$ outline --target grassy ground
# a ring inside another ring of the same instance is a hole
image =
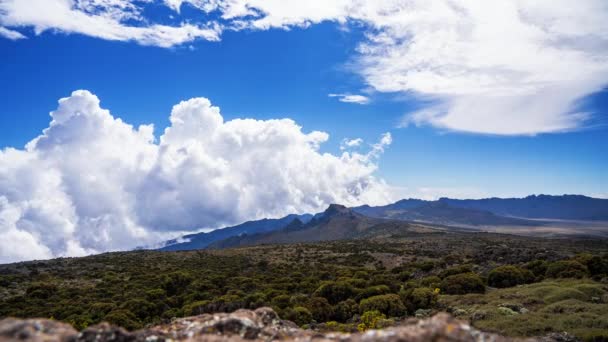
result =
[[[552,332],[566,331],[584,340],[608,341],[608,285],[589,280],[546,280],[542,282],[503,289],[490,289],[484,294],[473,294],[454,296],[444,295],[440,297],[439,306],[448,309],[462,318],[470,319],[475,327],[485,330],[492,331],[511,336],[537,336]]]

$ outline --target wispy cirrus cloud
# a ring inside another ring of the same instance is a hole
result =
[[[327,95],[330,97],[338,98],[339,102],[350,103],[363,104],[367,104],[371,101],[370,100],[367,96],[352,94],[336,94],[332,93]]]
[[[580,100],[608,85],[608,2],[601,0],[582,0],[575,3],[567,0],[513,1],[493,2],[473,0],[337,0],[333,1],[261,0],[150,0],[140,1],[118,0],[0,0],[0,24],[14,34],[24,27],[33,27],[37,33],[49,30],[68,33],[78,33],[111,40],[135,41],[140,44],[169,47],[191,42],[198,39],[213,41],[220,39],[224,30],[257,30],[303,28],[328,20],[345,26],[354,21],[363,28],[367,36],[359,45],[353,68],[371,89],[378,92],[413,94],[435,102],[433,106],[405,115],[401,125],[430,125],[446,130],[499,135],[530,135],[583,129],[595,115],[580,107]],[[177,20],[171,24],[156,22],[144,17],[144,8],[161,4],[175,13]],[[369,101],[364,96],[343,94],[337,97],[340,101],[363,104]],[[179,11],[186,5],[210,15],[184,18]]]
[[[11,40],[16,40],[28,38],[26,36],[17,31],[8,29],[0,26],[0,36]]]

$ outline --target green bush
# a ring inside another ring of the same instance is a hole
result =
[[[419,309],[429,309],[433,307],[436,303],[438,298],[438,293],[434,290],[425,287],[423,288],[416,288],[405,292],[402,296],[403,301],[405,304],[409,312],[414,312]]]
[[[388,286],[384,285],[378,285],[376,286],[372,286],[364,289],[359,292],[355,298],[355,300],[360,301],[360,300],[374,296],[391,293],[390,292],[390,288]]]
[[[360,312],[374,311],[378,311],[391,317],[398,317],[403,316],[407,314],[406,308],[398,295],[394,294],[387,294],[383,295],[379,295],[364,299],[360,303]]]
[[[90,316],[93,320],[98,321],[100,320],[113,310],[116,309],[116,305],[112,303],[107,303],[99,302],[91,305],[88,311]]]
[[[186,316],[189,316],[200,315],[207,312],[207,308],[211,301],[207,300],[202,300],[204,301],[198,301],[188,304],[184,306],[183,311]]]
[[[546,272],[546,276],[550,278],[575,278],[579,279],[585,277],[588,273],[587,267],[580,263],[576,261],[572,260],[562,260],[549,264]]]
[[[439,277],[443,279],[444,278],[454,275],[465,273],[472,273],[473,271],[470,265],[460,265],[458,266],[452,267],[440,272]]]
[[[330,320],[334,315],[333,307],[329,303],[326,298],[320,297],[312,297],[307,303],[306,307],[311,313],[314,320],[318,322],[325,322]]]
[[[133,313],[128,310],[123,309],[120,309],[109,312],[104,318],[104,320],[112,324],[120,326],[128,330],[135,330],[141,328],[141,323]]]
[[[324,283],[315,291],[313,295],[317,296],[322,297],[328,300],[330,304],[335,304],[342,301],[354,296],[355,290],[348,282],[339,282],[328,282]]]
[[[305,307],[298,306],[294,308],[288,308],[285,312],[283,318],[294,322],[300,326],[311,323],[313,319],[312,313]]]
[[[185,290],[188,285],[193,281],[193,277],[187,273],[182,271],[178,271],[165,275],[162,280],[162,285],[168,295],[174,295],[179,293]]]
[[[40,282],[36,283],[32,283],[26,290],[26,295],[33,298],[46,299],[52,296],[57,293],[58,289],[57,285]]]
[[[389,326],[394,322],[391,320],[387,320],[384,314],[377,310],[372,311],[367,311],[362,314],[361,318],[361,322],[357,328],[360,331],[364,331],[370,329],[380,329]]]
[[[290,302],[291,296],[284,294],[283,295],[279,295],[273,298],[271,302],[273,306],[280,309],[284,309],[290,305]]]
[[[493,287],[502,288],[510,287],[518,285],[532,282],[534,280],[534,276],[531,271],[516,266],[510,265],[506,265],[495,268],[488,275],[488,285]]]
[[[142,299],[132,299],[125,302],[122,306],[122,308],[127,310],[131,312],[141,321],[147,321],[150,317],[155,317],[160,313],[156,305],[146,300]]]
[[[420,279],[419,284],[422,286],[432,288],[432,289],[439,288],[441,283],[441,279],[437,276],[430,276]]]
[[[339,303],[334,307],[334,319],[340,322],[345,322],[352,318],[355,314],[359,313],[359,305],[354,299],[348,299]]]
[[[537,279],[541,279],[545,276],[548,265],[548,262],[547,262],[543,260],[535,260],[526,264],[524,267],[532,272]]]
[[[470,272],[472,273],[465,273],[453,275],[447,277],[442,280],[440,288],[442,293],[451,294],[483,293],[485,292],[485,287],[481,278],[477,274]]]

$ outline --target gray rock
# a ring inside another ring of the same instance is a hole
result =
[[[213,342],[244,341],[271,341],[276,340],[296,342],[320,342],[324,341],[359,342],[385,341],[389,342],[406,341],[414,342],[433,341],[471,342],[544,341],[553,341],[549,338],[520,340],[478,331],[467,323],[456,319],[444,312],[427,319],[408,319],[397,326],[379,330],[372,330],[361,333],[324,333],[301,329],[292,322],[281,320],[271,308],[261,308],[254,311],[248,310],[238,310],[232,313],[205,314],[197,316],[176,319],[170,323],[130,332],[118,327],[103,323],[85,329],[80,333],[67,324],[45,319],[32,319],[24,320],[8,318],[0,321],[0,341],[69,342],[120,342],[209,341]]]

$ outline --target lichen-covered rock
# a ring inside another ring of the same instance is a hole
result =
[[[0,321],[0,341],[108,342],[113,341],[123,342],[140,341],[144,342],[163,341],[209,341],[213,342],[238,341],[271,341],[276,340],[298,342],[322,342],[326,341],[359,342],[385,341],[390,342],[404,341],[419,342],[427,341],[444,342],[474,342],[478,341],[491,342],[516,341],[513,339],[479,331],[445,313],[439,314],[427,319],[410,319],[397,326],[381,330],[371,330],[366,332],[349,334],[337,333],[324,333],[300,329],[293,322],[281,320],[271,308],[260,308],[254,311],[248,310],[238,310],[232,313],[207,314],[177,319],[170,323],[131,332],[106,323],[101,323],[78,332],[69,325],[51,320],[37,319],[22,320],[9,318]],[[543,338],[542,341],[551,341],[552,339]]]
[[[52,320],[42,319],[21,319],[7,318],[0,321],[0,341],[30,341],[34,342],[61,341],[71,341],[78,332],[70,325]]]

